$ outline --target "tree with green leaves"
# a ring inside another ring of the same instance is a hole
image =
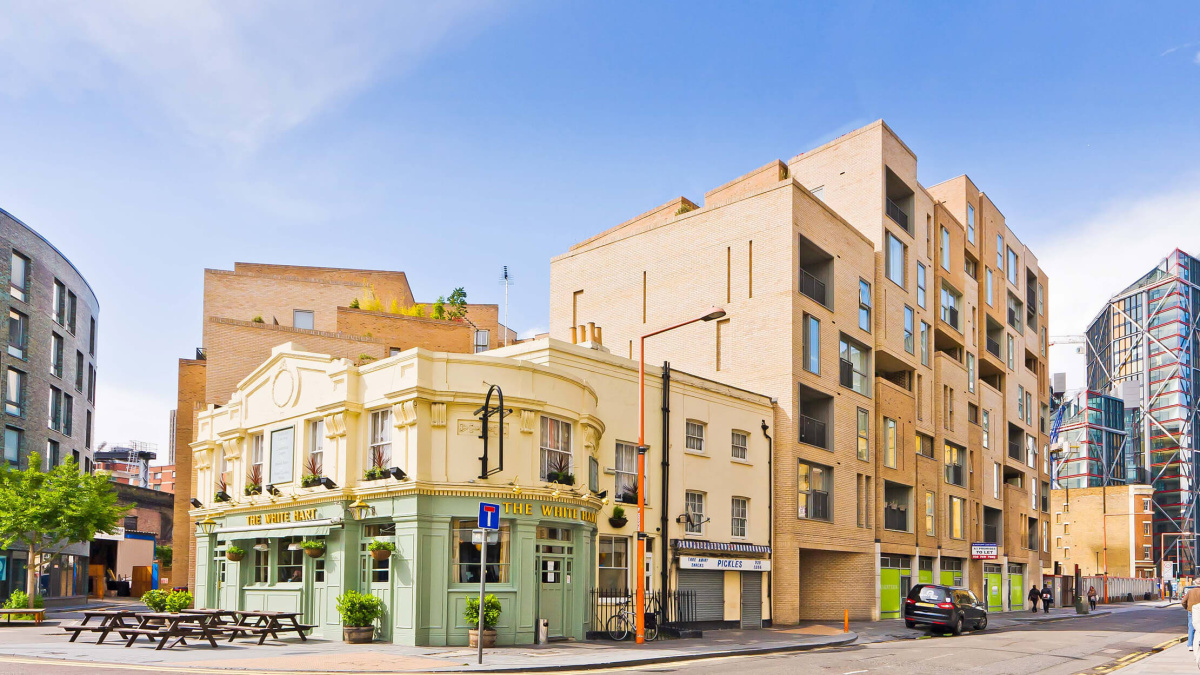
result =
[[[29,591],[28,607],[33,609],[40,570],[67,547],[73,544],[91,541],[97,533],[113,534],[124,515],[134,505],[118,505],[116,492],[106,473],[90,474],[80,472],[78,465],[71,459],[46,471],[41,470],[42,458],[36,453],[30,453],[25,471],[0,465],[0,549],[23,543],[29,553],[26,587]]]
[[[465,317],[467,312],[466,305],[467,293],[463,287],[457,287],[451,293],[445,304],[445,308],[446,318],[452,320],[459,320]]]

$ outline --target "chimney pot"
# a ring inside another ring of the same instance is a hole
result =
[[[586,324],[587,328],[587,342],[596,342],[595,331],[595,322],[589,322]]]
[[[577,337],[577,328],[573,325],[570,329],[570,337],[572,344],[578,344]]]
[[[603,344],[602,339],[602,327],[595,327],[594,332],[594,341],[598,344]]]

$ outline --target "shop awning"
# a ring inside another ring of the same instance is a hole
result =
[[[253,525],[218,528],[215,532],[219,541],[227,541],[260,538],[277,538],[299,536],[307,537],[328,535],[332,529],[340,529],[344,523],[341,517],[310,521],[302,524],[293,524],[288,527],[280,527],[273,525]]]

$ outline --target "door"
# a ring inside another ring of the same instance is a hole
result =
[[[539,559],[539,618],[547,620],[548,624],[548,638],[564,638],[564,604],[565,594],[564,589],[565,583],[564,558],[560,556],[542,555]]]
[[[901,570],[893,568],[884,568],[880,570],[881,614],[881,619],[891,619],[900,618],[900,613],[902,597],[901,592]]]
[[[1022,608],[1025,602],[1025,594],[1024,589],[1023,574],[1016,574],[1010,573],[1010,609],[1015,610]]]
[[[695,608],[694,617],[690,617],[691,621],[724,621],[724,573],[720,571],[680,569],[678,573],[678,590],[683,591],[691,591],[694,599],[690,601]]]
[[[984,577],[985,587],[985,592],[989,611],[1003,611],[1002,581],[1002,574],[998,565],[985,565]]]
[[[762,572],[741,572],[741,602],[740,625],[741,629],[760,629],[762,625]]]

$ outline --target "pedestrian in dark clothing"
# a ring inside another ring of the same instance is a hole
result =
[[[1036,586],[1031,586],[1031,589],[1028,594],[1027,597],[1031,604],[1031,613],[1036,613],[1037,612],[1040,594]]]
[[[1087,597],[1090,609],[1090,610],[1095,611],[1097,604],[1098,599],[1098,595],[1096,590],[1093,585],[1088,589]]]
[[[1053,603],[1053,592],[1048,582],[1046,583],[1041,591],[1041,598],[1042,600],[1044,613],[1048,613],[1050,608]]]

